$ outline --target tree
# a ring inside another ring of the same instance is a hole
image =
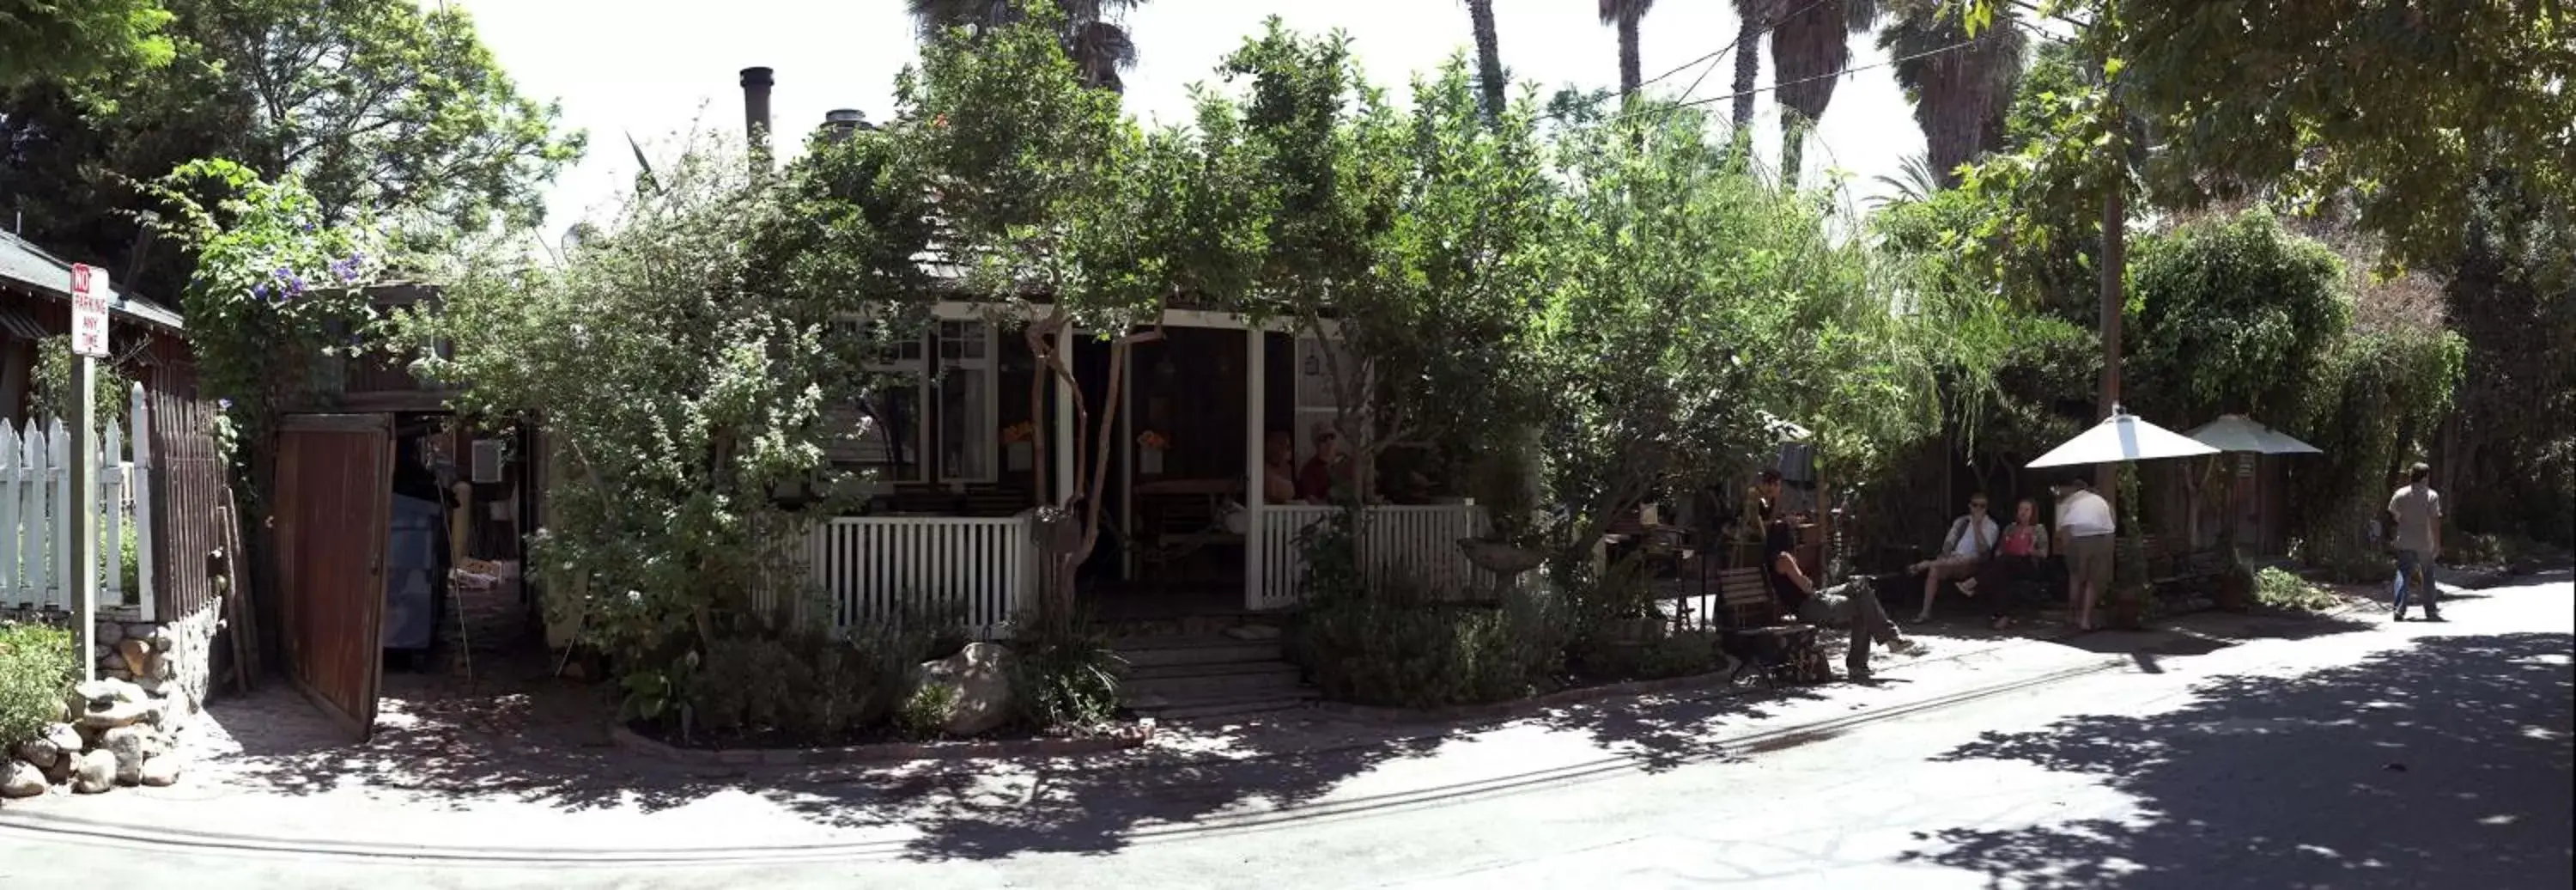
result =
[[[1738,20],[1738,32],[1733,44],[1735,63],[1731,84],[1732,140],[1750,145],[1761,57],[1758,51],[1764,34],[1771,29],[1773,17],[1779,13],[1781,4],[1788,0],[1729,0]]]
[[[1782,181],[1794,184],[1800,178],[1805,134],[1822,118],[1849,61],[1849,36],[1864,32],[1877,16],[1877,0],[1773,0],[1791,6],[1787,14],[1777,19],[1771,35],[1771,51],[1777,84],[1776,99],[1783,110],[1781,126],[1783,140],[1781,170]],[[1749,44],[1739,50],[1751,52]]]
[[[554,515],[535,543],[532,567],[554,577],[545,607],[613,659],[629,691],[630,715],[657,719],[736,681],[695,682],[699,668],[738,650],[735,641],[778,638],[799,626],[791,554],[796,518],[775,495],[819,479],[822,492],[843,491],[824,445],[847,431],[830,427],[824,408],[884,381],[865,368],[928,315],[913,259],[921,240],[922,182],[905,175],[890,134],[861,131],[844,143],[819,143],[786,176],[754,176],[743,152],[724,137],[702,137],[644,181],[594,234],[551,263],[530,252],[524,238],[470,246],[440,271],[441,301],[391,320],[395,342],[444,341],[451,351],[418,358],[414,371],[429,380],[458,383],[458,409],[478,417],[539,421],[562,472],[547,492]]]
[[[1561,564],[1581,563],[1615,518],[1667,483],[1695,484],[1749,469],[1770,442],[1763,414],[1804,420],[1830,436],[1834,453],[1873,459],[1891,429],[1922,417],[1880,335],[1894,316],[1871,292],[1859,248],[1828,237],[1823,219],[1811,204],[1764,182],[1709,143],[1705,117],[1688,109],[1659,107],[1641,148],[1597,128],[1570,133],[1558,147],[1556,175],[1570,192],[1552,221],[1551,286],[1531,336],[1540,390],[1550,395],[1543,433],[1550,489],[1567,514],[1553,536]]]
[[[542,214],[541,188],[583,149],[583,135],[558,131],[556,108],[523,98],[476,36],[463,9],[424,8],[407,0],[330,0],[326,2],[171,0],[176,58],[154,77],[120,78],[90,87],[38,82],[10,93],[0,132],[17,149],[0,159],[0,191],[20,198],[32,236],[117,266],[131,252],[134,228],[123,216],[152,206],[133,181],[150,181],[195,158],[232,158],[269,182],[293,174],[316,201],[324,222],[373,217],[416,244],[501,223],[530,223]],[[173,282],[184,277],[186,257],[155,253]]]
[[[1471,28],[1478,66],[1478,83],[1481,107],[1489,122],[1497,124],[1508,105],[1508,83],[1500,57],[1498,37],[1491,0],[1465,0],[1471,19]]]
[[[1642,77],[1639,43],[1640,22],[1653,5],[1653,0],[1599,0],[1599,14],[1602,24],[1616,26],[1618,35],[1620,94],[1624,97],[1633,97],[1641,87]]]
[[[1959,167],[2003,146],[2007,119],[2024,66],[2027,42],[2016,5],[1996,9],[1997,22],[1981,32],[1974,46],[1951,49],[1972,39],[1966,27],[1937,0],[1889,0],[1889,19],[1878,35],[1878,46],[1895,58],[1894,74],[1914,106],[1914,115],[1927,140],[1926,155],[1941,187],[1956,186]]]
[[[14,86],[32,80],[54,78],[80,82],[112,73],[127,74],[168,64],[172,54],[171,41],[161,32],[172,16],[157,0],[55,0],[38,4],[14,3],[0,10],[0,87]]]
[[[1136,65],[1136,49],[1131,36],[1115,18],[1143,0],[1052,0],[1060,21],[1060,35],[1066,55],[1071,59],[1086,84],[1116,92],[1123,92],[1122,74]],[[1024,20],[1023,0],[906,0],[909,11],[927,39],[938,31],[963,26],[997,28]]]

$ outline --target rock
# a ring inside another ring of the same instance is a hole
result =
[[[146,639],[128,637],[118,642],[116,647],[125,668],[138,674],[144,674],[148,660],[152,653],[152,646]]]
[[[150,728],[138,725],[130,725],[109,730],[101,736],[98,750],[103,750],[115,757],[115,778],[118,783],[130,785],[139,782],[142,768],[147,759],[162,752],[159,738]]]
[[[941,730],[951,736],[971,736],[997,729],[1011,718],[1014,704],[1009,677],[1012,655],[1007,647],[992,643],[978,642],[969,644],[953,656],[921,664],[919,686],[941,685],[950,688],[954,704]]]
[[[177,755],[165,753],[148,759],[142,767],[139,777],[140,784],[151,787],[165,787],[175,784],[181,773],[181,761]]]
[[[113,754],[104,750],[93,750],[76,757],[71,779],[72,789],[75,793],[88,794],[100,793],[108,790],[114,786],[117,769],[117,760]]]
[[[111,622],[97,622],[94,627],[96,642],[102,646],[112,647],[124,638],[124,629],[122,625]]]
[[[161,629],[158,625],[146,623],[124,624],[123,637],[147,638],[153,633]]]
[[[104,731],[157,719],[157,708],[141,702],[119,701],[103,707],[94,707],[79,716],[77,726],[84,730]]]
[[[46,726],[39,736],[41,740],[49,742],[66,757],[76,754],[85,748],[85,739],[70,723],[55,723]]]
[[[158,697],[166,695],[169,681],[157,678],[146,677],[137,681],[137,685],[148,694]]]
[[[50,768],[63,754],[62,749],[51,740],[41,737],[20,742],[13,750],[7,753],[39,769]]]
[[[52,767],[42,770],[43,779],[50,784],[59,785],[69,783],[79,759],[77,754],[67,752],[64,756],[60,757]]]
[[[157,653],[166,653],[175,649],[176,637],[168,627],[156,627],[147,638],[153,651]]]
[[[168,656],[155,652],[148,656],[144,665],[136,670],[138,679],[166,681],[175,678],[175,668]]]
[[[0,798],[23,798],[44,794],[49,784],[43,770],[30,763],[11,760],[0,762]]]
[[[79,699],[90,704],[94,707],[105,702],[139,702],[150,698],[140,688],[129,682],[121,680],[109,679],[81,683],[76,686],[73,694]]]

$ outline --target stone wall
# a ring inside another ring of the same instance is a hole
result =
[[[163,616],[163,620],[145,623],[131,606],[104,607],[95,625],[96,645],[92,652],[101,678],[124,679],[159,702],[169,728],[182,726],[201,710],[209,690],[213,639],[220,625],[222,599],[217,597],[192,615]],[[0,610],[0,620],[65,626],[70,617],[61,611]]]

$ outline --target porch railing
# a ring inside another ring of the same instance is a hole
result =
[[[1014,516],[998,518],[924,516],[840,517],[818,524],[807,536],[805,559],[811,581],[826,599],[834,628],[846,629],[864,622],[894,620],[908,615],[962,623],[970,633],[987,640],[1006,636],[1013,620],[1035,601],[1039,572],[1033,517],[1026,511]]]
[[[1358,555],[1366,583],[1375,586],[1399,578],[1427,585],[1434,596],[1454,596],[1491,583],[1465,556],[1456,541],[1486,534],[1488,516],[1476,505],[1378,505],[1365,508],[1358,533]],[[1249,598],[1256,608],[1281,608],[1303,601],[1304,550],[1298,539],[1304,530],[1330,517],[1339,507],[1306,505],[1263,506],[1260,587]]]

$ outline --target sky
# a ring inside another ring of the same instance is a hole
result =
[[[773,119],[781,133],[819,124],[828,109],[857,107],[873,122],[891,118],[894,76],[919,58],[904,0],[728,0],[718,3],[671,0],[427,0],[469,10],[484,40],[526,96],[561,102],[564,125],[590,132],[589,155],[558,178],[548,198],[550,232],[605,211],[635,174],[629,134],[654,155],[696,124],[739,132],[744,116],[737,72],[748,65],[774,68]],[[1190,84],[1215,82],[1214,66],[1273,14],[1300,31],[1345,30],[1369,77],[1402,102],[1409,78],[1472,48],[1469,19],[1463,0],[1149,0],[1125,16],[1140,59],[1126,77],[1126,109],[1141,120],[1188,121]],[[1851,68],[1867,68],[1845,76],[1807,148],[1808,182],[1827,169],[1844,170],[1854,205],[1883,190],[1873,177],[1893,173],[1925,144],[1882,53],[1866,38],[1855,40]],[[1617,86],[1616,30],[1599,22],[1596,4],[1579,0],[1494,0],[1501,56],[1515,82],[1537,82],[1543,96],[1568,83],[1586,89]],[[1642,68],[1648,78],[1681,68],[1648,89],[1702,99],[1726,96],[1734,62],[1733,53],[1681,67],[1732,43],[1738,23],[1724,0],[1664,0],[1642,21]],[[1766,92],[1757,97],[1761,154],[1777,159],[1777,107]],[[1765,50],[1760,84],[1769,86],[1775,77]]]

